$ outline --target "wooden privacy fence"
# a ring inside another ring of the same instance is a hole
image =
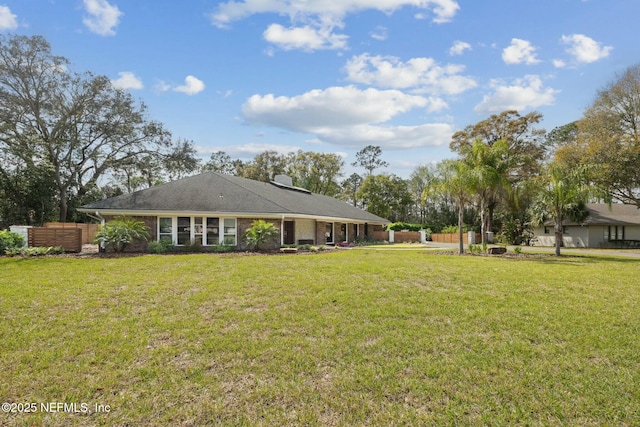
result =
[[[57,228],[36,227],[28,229],[28,241],[29,247],[44,247],[59,246],[68,252],[81,252],[82,248],[82,238],[83,232],[81,228]]]
[[[372,235],[373,242],[374,241],[383,241],[388,240],[388,232],[383,230],[384,231],[374,231]]]
[[[430,235],[433,242],[446,243],[459,243],[459,233],[447,234],[439,233],[435,233]],[[463,243],[468,245],[468,233],[463,233]],[[481,234],[476,232],[476,242],[481,242]]]
[[[48,222],[44,224],[44,228],[61,229],[78,229],[82,230],[82,244],[92,244],[98,231],[99,224],[72,223],[56,222]]]
[[[394,243],[420,242],[421,239],[420,232],[416,231],[395,231],[394,234]]]

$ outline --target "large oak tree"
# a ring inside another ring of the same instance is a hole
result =
[[[100,179],[121,166],[146,155],[163,152],[171,147],[171,137],[161,124],[148,119],[145,104],[135,102],[128,92],[115,89],[108,78],[87,73],[80,74],[70,71],[67,58],[53,55],[49,43],[41,36],[2,36],[0,40],[0,151],[18,159],[28,168],[51,167],[59,205],[59,220],[65,221],[74,200],[82,197],[94,189]]]
[[[629,68],[597,93],[595,101],[585,112],[583,117],[578,123],[578,142],[575,146],[574,155],[590,166],[590,176],[593,182],[613,198],[626,203],[640,205],[640,64]]]

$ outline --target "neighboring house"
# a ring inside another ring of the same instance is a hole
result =
[[[636,205],[613,204],[587,204],[589,215],[586,220],[579,224],[565,221],[563,229],[563,247],[587,247],[591,248],[610,247],[640,247],[640,210]],[[542,227],[534,228],[534,238],[532,242],[537,246],[555,246],[555,240],[553,223],[547,223]]]
[[[227,245],[246,249],[242,237],[254,220],[261,219],[271,222],[280,230],[280,240],[274,243],[274,247],[287,244],[305,244],[328,245],[365,238],[382,229],[389,221],[336,199],[293,186],[291,178],[283,175],[276,177],[276,181],[267,183],[211,172],[207,172],[129,194],[107,199],[83,206],[77,210],[107,221],[117,216],[127,216],[141,220],[150,228],[151,240],[169,239],[178,246],[195,244],[205,246]]]

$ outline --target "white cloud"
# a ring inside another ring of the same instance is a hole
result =
[[[493,91],[490,95],[486,95],[480,103],[473,110],[480,113],[489,113],[500,112],[506,110],[523,110],[548,105],[552,105],[555,101],[555,95],[558,91],[551,88],[544,88],[543,83],[539,76],[535,75],[529,75],[522,79],[516,79],[511,85],[499,80],[492,80],[491,85]]]
[[[193,95],[197,94],[201,92],[205,89],[205,84],[200,80],[192,75],[188,75],[185,79],[185,84],[177,87],[173,88],[174,91],[184,93],[188,95]]]
[[[169,84],[162,80],[158,80],[154,86],[155,90],[159,91],[160,92],[165,92],[171,90],[171,86]]]
[[[193,95],[197,94],[201,92],[205,89],[205,84],[200,80],[192,75],[188,75],[185,79],[185,85],[173,86],[166,82],[162,80],[158,80],[154,86],[155,90],[161,92],[173,91],[178,92],[184,93],[188,95]],[[226,97],[231,95],[232,91],[228,91],[223,95]]]
[[[441,98],[437,97],[428,97],[427,99],[428,103],[426,108],[427,112],[432,113],[439,112],[441,111],[449,108],[449,106],[447,102]]]
[[[532,46],[529,41],[516,38],[511,39],[511,45],[504,49],[502,55],[503,61],[508,64],[519,64],[524,63],[529,65],[540,62],[536,57],[535,52],[536,48]]]
[[[365,145],[376,145],[385,148],[399,148],[404,149],[431,146],[443,146],[448,144],[454,131],[453,126],[447,123],[431,123],[423,125],[407,126],[389,126],[361,125],[345,128],[330,129],[319,135],[323,141],[334,144],[352,147],[361,147]]]
[[[234,95],[234,91],[230,89],[229,90],[223,91],[220,90],[216,91],[216,93],[224,98],[228,98]]]
[[[278,24],[271,24],[263,34],[264,38],[269,42],[277,45],[286,50],[300,49],[308,51],[323,49],[342,49],[346,48],[348,36],[333,33],[333,27],[327,26],[319,28],[314,28],[309,25],[299,27],[285,28]]]
[[[323,90],[313,90],[295,97],[275,96],[271,94],[265,95],[254,95],[247,100],[242,109],[245,119],[251,123],[260,123],[284,128],[295,131],[314,133],[326,127],[352,126],[357,124],[385,122],[398,114],[406,112],[417,107],[423,107],[427,106],[427,100],[420,96],[408,95],[396,90],[378,90],[372,88],[361,90],[353,86],[333,87]]]
[[[387,39],[388,37],[388,31],[386,27],[382,26],[377,26],[374,31],[370,33],[370,36],[374,39],[379,41],[383,41]]]
[[[463,65],[449,64],[443,66],[438,64],[434,59],[421,57],[409,59],[406,63],[395,57],[372,56],[367,53],[350,58],[345,67],[347,79],[353,82],[388,88],[403,89],[411,88],[421,93],[457,95],[478,85],[473,78],[461,75],[465,68]]]
[[[387,122],[396,116],[416,108],[429,107],[431,103],[429,99],[419,96],[406,94],[397,90],[359,89],[353,86],[331,87],[324,90],[315,90],[293,97],[266,95],[254,95],[247,100],[241,109],[244,117],[249,124],[272,126],[294,132],[314,134],[320,141],[349,146],[356,146],[366,142],[398,147],[412,147],[439,144],[451,137],[452,129],[447,125],[432,124],[419,126],[383,126],[382,123]],[[441,135],[445,126],[448,133],[444,139]]]
[[[449,54],[450,56],[461,55],[463,54],[465,50],[471,50],[472,48],[470,44],[466,42],[460,41],[455,41],[451,48],[450,47]]]
[[[434,16],[433,21],[439,23],[448,22],[454,17],[459,8],[457,1],[453,0],[347,0],[336,1],[314,0],[300,1],[296,0],[232,0],[218,5],[217,10],[210,15],[212,23],[219,27],[226,28],[231,23],[255,14],[268,13],[274,13],[291,17],[292,19],[299,19],[305,17],[333,17],[340,20],[348,14],[360,12],[366,10],[378,10],[389,13],[406,6],[432,12]]]
[[[562,43],[569,46],[566,51],[574,57],[579,63],[592,63],[608,56],[613,48],[610,46],[603,46],[598,42],[582,34],[573,34],[568,36],[563,35],[561,39]]]
[[[553,62],[554,67],[557,68],[562,68],[566,67],[566,62],[560,59],[554,59]]]
[[[210,17],[212,24],[220,28],[228,28],[232,22],[243,19],[255,14],[276,14],[288,17],[292,24],[288,29],[279,24],[271,24],[262,35],[266,40],[288,50],[301,49],[309,51],[317,49],[346,49],[348,36],[334,33],[335,28],[344,28],[344,18],[349,14],[370,10],[377,10],[388,13],[407,6],[433,13],[433,22],[442,23],[450,21],[458,11],[459,6],[456,0],[344,0],[338,1],[316,0],[232,0],[219,4]],[[382,39],[386,39],[386,28],[382,32],[379,27],[372,37]]]
[[[112,86],[116,89],[122,89],[126,90],[133,89],[143,89],[144,87],[142,82],[134,73],[130,72],[119,72],[119,78],[111,81]]]
[[[86,11],[89,16],[83,17],[83,23],[93,32],[100,35],[110,36],[115,34],[114,28],[118,25],[120,17],[124,14],[117,8],[119,7],[112,5],[107,0],[83,0]]]
[[[0,8],[0,30],[13,30],[18,28],[17,17],[16,15],[12,13],[9,7],[2,5]]]

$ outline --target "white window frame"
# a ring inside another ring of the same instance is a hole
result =
[[[202,238],[202,246],[221,246],[226,244],[228,246],[237,246],[238,243],[237,234],[238,221],[236,217],[222,217],[199,215],[173,215],[171,216],[157,216],[157,241],[160,241],[161,237],[166,237],[169,235],[165,233],[161,236],[160,229],[160,225],[161,219],[171,219],[171,242],[177,246],[187,246],[184,244],[177,245],[178,237],[178,217],[190,217],[190,232],[189,243],[195,242],[195,217],[202,218],[202,234],[198,233]],[[210,218],[218,218],[218,242],[208,242],[206,229],[207,227],[207,220]],[[229,221],[233,220],[233,226],[225,227],[225,220]]]
[[[237,246],[237,226],[238,222],[236,218],[228,217],[221,217],[220,222],[222,223],[223,233],[220,234],[220,244],[227,246]],[[228,227],[233,229],[229,232],[227,229],[227,220],[233,221],[233,227]],[[228,243],[228,239],[233,239],[233,244]]]
[[[331,224],[331,229],[330,236],[327,236],[326,234],[327,232],[325,230],[325,234],[325,238],[326,244],[334,244],[335,242],[335,223],[333,222],[326,222],[325,225],[325,229],[326,230],[327,225]],[[328,240],[329,237],[331,237],[331,241]]]
[[[221,218],[217,217],[205,216],[204,218],[203,216],[204,226],[203,241],[204,241],[203,245],[208,246],[215,246],[220,245],[221,236],[222,234],[220,231],[221,227],[220,226],[220,222]],[[217,242],[209,242],[208,239],[208,220],[210,219],[216,219],[218,220],[218,224],[217,226],[218,230],[216,234],[218,235]]]
[[[163,217],[158,217],[157,224],[157,241],[159,241],[163,238],[169,237],[172,243],[175,242],[174,231],[175,231],[175,227],[174,220],[172,217],[162,216]],[[169,219],[171,223],[171,233],[161,233],[161,220],[163,219]]]

